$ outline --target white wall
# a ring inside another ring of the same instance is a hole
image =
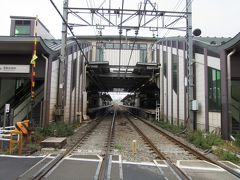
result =
[[[220,59],[215,57],[208,56],[207,58],[208,60],[208,66],[216,69],[220,70]]]
[[[217,130],[217,131],[221,129],[221,113],[217,112],[209,112],[209,131]]]
[[[167,49],[168,53],[167,51],[168,57],[168,64],[167,62],[168,69],[167,67],[168,71],[167,74],[168,72],[168,116],[169,121],[171,121],[172,107],[171,109],[172,103],[171,105],[172,99],[171,95],[172,89],[172,61],[171,48],[168,47]]]
[[[205,108],[205,98],[209,94],[205,94],[204,59],[204,54],[195,53],[195,60],[194,60],[196,68],[196,72],[195,76],[196,80],[195,84],[196,88],[196,98],[199,103],[199,111],[197,111],[197,125],[198,129],[205,130],[205,123],[206,119],[205,114],[206,109]],[[174,124],[176,124],[177,112],[177,95],[173,90],[173,104],[171,104],[171,93],[172,89],[171,85],[172,77],[172,65],[171,48],[160,45],[160,61],[163,67],[163,58],[162,53],[163,55],[162,49],[163,47],[163,51],[168,51],[168,79],[164,78],[164,82],[161,82],[161,88],[164,83],[164,93],[160,95],[164,97],[164,112],[165,116],[168,116],[168,120],[172,119],[171,118],[171,110],[173,106],[173,116]],[[184,106],[186,106],[186,113],[188,112],[187,105],[188,101],[187,99],[188,95],[186,93],[186,99],[184,99],[185,88],[184,59],[184,52],[186,58],[186,52],[180,49],[178,50],[179,58],[179,79],[178,77],[179,83],[179,120],[180,124],[184,122],[184,116],[187,116],[185,113]],[[214,129],[219,129],[221,126],[221,113],[215,112],[209,112],[209,125],[210,131]],[[214,57],[208,56],[208,66],[216,69],[220,69],[220,59]],[[177,49],[172,47],[172,53],[176,55],[177,53]],[[168,113],[167,115],[166,112],[168,106]],[[168,89],[166,85],[168,81]],[[167,99],[168,97],[168,104],[167,106]],[[168,92],[168,96],[167,98],[167,94]]]
[[[52,122],[53,121],[55,117],[54,116],[55,106],[57,102],[57,98],[58,82],[58,74],[59,64],[59,60],[56,60],[52,62],[52,66],[51,79],[50,96],[50,100],[49,115],[49,122]]]
[[[199,109],[197,112],[197,127],[203,130],[205,129],[205,93],[205,87],[204,70],[204,55],[202,54],[195,53],[195,58],[196,74],[195,76],[196,80],[195,84],[196,88],[196,100],[198,100],[199,105]]]
[[[38,22],[37,29],[37,35],[43,38],[44,39],[54,39],[54,38],[50,33],[50,31],[49,33],[47,29],[46,31],[46,29],[42,24]]]
[[[105,49],[104,52],[104,61],[109,61],[109,64],[112,65],[119,65],[119,50],[117,49]],[[131,54],[131,50],[123,50],[125,49],[121,50],[121,65],[128,65],[129,59]],[[140,55],[140,51],[138,50],[133,50],[133,52],[130,61],[129,65],[134,67],[139,60]]]
[[[70,119],[69,115],[70,111],[70,94],[71,94],[70,90],[71,86],[70,86],[71,81],[72,65],[72,55],[70,55],[72,54],[68,55],[67,66],[67,76],[66,81],[68,81],[64,83],[66,83],[65,89],[66,93],[66,100],[64,110],[64,120],[67,124],[68,123]]]

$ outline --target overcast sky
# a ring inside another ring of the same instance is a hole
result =
[[[193,12],[193,28],[200,28],[202,31],[202,36],[232,37],[236,35],[240,30],[240,25],[239,21],[240,17],[240,0],[193,0],[192,6]],[[61,38],[61,20],[59,16],[51,4],[49,0],[1,0],[0,12],[1,22],[0,35],[9,35],[10,29],[10,16],[34,16],[38,15],[40,19],[43,23],[50,31],[55,38]],[[172,10],[182,11],[184,8],[185,0],[151,0],[152,3],[156,2],[158,5],[158,10],[167,10],[174,11]],[[104,7],[108,7],[109,0],[69,0],[71,6],[83,7],[92,6],[98,6],[103,3]],[[82,29],[74,30],[76,35],[82,35],[86,34],[89,35],[93,35],[98,32],[94,28]],[[137,9],[137,5],[139,4],[140,0],[125,0],[124,8],[130,8]],[[111,0],[112,7],[117,8],[121,7],[121,0]],[[62,8],[63,0],[53,0],[56,4],[60,11],[62,12]],[[116,34],[119,32],[115,29],[111,30],[104,30],[103,33],[104,35],[109,34]],[[146,32],[148,33],[140,32],[140,36],[146,35],[151,36],[151,32]],[[174,35],[178,35],[178,32],[171,32],[167,34],[169,36]],[[166,34],[164,32],[159,32],[160,37]],[[178,2],[181,5],[177,6]]]

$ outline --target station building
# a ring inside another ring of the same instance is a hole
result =
[[[213,130],[221,133],[224,138],[228,139],[232,134],[236,134],[240,132],[240,92],[239,94],[240,84],[239,77],[240,73],[238,69],[240,61],[239,51],[240,33],[233,38],[226,38],[194,37],[193,44],[194,95],[194,99],[198,107],[194,113],[194,129],[200,129],[208,132]],[[185,38],[177,37],[160,39],[156,49],[158,60],[161,64],[160,83],[160,90],[161,112],[164,116],[165,121],[178,125],[183,124],[187,124],[188,118],[188,108],[187,73],[186,43]]]
[[[41,126],[45,126],[50,122],[55,121],[61,116],[67,124],[87,118],[89,112],[94,112],[111,105],[111,98],[107,92],[129,92],[130,94],[123,99],[123,104],[129,106],[143,110],[149,109],[150,114],[156,115],[156,106],[160,108],[160,114],[164,121],[178,125],[186,125],[188,121],[188,109],[187,74],[186,41],[184,37],[172,37],[161,39],[145,37],[107,36],[78,36],[77,40],[83,50],[88,62],[83,56],[74,38],[67,38],[67,59],[64,63],[64,84],[59,84],[60,72],[59,66],[61,59],[60,55],[61,41],[54,38],[40,20],[36,22],[36,18],[12,16],[10,36],[0,36],[0,97],[1,115],[4,110],[4,104],[9,103],[12,109],[12,123],[29,117],[30,112],[34,123]],[[197,108],[194,112],[194,128],[203,130],[220,132],[225,139],[240,131],[240,95],[238,90],[240,87],[238,66],[240,55],[240,34],[232,38],[226,38],[194,37],[193,44],[194,92],[194,98]],[[30,86],[31,71],[30,64],[32,56],[35,29],[38,33],[37,42],[37,52],[35,100],[31,107]],[[64,95],[59,98],[59,90],[64,87]],[[58,110],[61,97],[63,104],[62,109]]]
[[[83,101],[86,90],[86,84],[85,61],[75,41],[70,38],[67,41],[67,59],[64,63],[65,68],[64,79],[64,84],[59,86],[59,69],[60,57],[61,41],[54,39],[42,22],[34,17],[27,17],[11,16],[11,25],[10,36],[0,36],[0,95],[1,123],[3,119],[4,106],[7,102],[11,107],[11,117],[7,123],[8,124],[13,124],[18,121],[31,118],[32,123],[38,126],[46,126],[48,123],[56,120],[58,115],[64,116],[64,121],[71,123],[75,121],[81,121],[81,117],[86,116],[87,100]],[[30,62],[32,58],[33,51],[34,35],[35,30],[37,33],[37,53],[35,81],[35,96],[33,106],[31,104],[31,69]],[[62,112],[56,112],[56,107],[58,104],[58,90],[60,86],[64,86],[65,88],[63,100],[64,106]],[[90,47],[88,42],[79,41],[80,46],[87,55],[89,53]]]

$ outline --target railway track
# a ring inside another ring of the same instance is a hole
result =
[[[113,155],[123,155],[119,152],[115,153],[113,144],[114,145],[116,139],[122,134],[118,131],[124,129],[123,133],[127,136],[132,136],[127,140],[124,139],[128,145],[131,144],[131,140],[138,137],[138,141],[141,145],[140,151],[145,151],[145,155],[140,153],[135,156],[144,156],[148,153],[148,161],[159,160],[163,160],[170,169],[176,175],[177,179],[191,179],[182,170],[175,165],[176,160],[189,159],[198,159],[207,161],[217,165],[230,172],[239,178],[238,173],[232,170],[220,165],[197,151],[180,142],[171,136],[163,132],[159,128],[144,120],[140,119],[132,114],[123,113],[123,111],[118,111],[118,108],[114,108],[114,113],[106,115],[93,122],[82,134],[74,145],[63,153],[61,153],[47,162],[45,165],[40,168],[33,174],[32,174],[30,179],[48,179],[48,177],[55,168],[65,159],[73,155],[93,154],[97,154],[102,156],[99,162],[99,166],[94,180],[103,180],[110,179],[110,175],[109,164],[111,164]],[[125,150],[130,152],[128,152],[132,157],[131,147]],[[25,179],[24,174],[17,179]],[[116,128],[118,132],[114,132]],[[117,134],[119,135],[114,138]],[[139,157],[141,163],[141,157],[140,158]]]
[[[156,145],[156,142],[154,142],[143,132],[145,131],[146,133],[147,129],[144,129],[144,131],[136,125],[136,122],[133,122],[126,114],[126,117],[132,125],[140,135],[145,141],[153,150],[159,159],[164,160],[165,160],[166,164],[175,172],[178,179],[187,179],[185,180],[191,179],[179,168],[167,157],[166,157],[164,153],[162,153]]]
[[[90,139],[93,134],[93,132],[98,132],[98,128],[100,127],[100,129],[104,127],[106,130],[106,125],[110,125],[107,131],[107,133],[104,133],[105,137],[105,141],[103,141],[101,154],[103,157],[103,159],[97,180],[104,180],[107,174],[107,167],[111,148],[112,140],[114,130],[114,126],[116,113],[115,109],[113,115],[112,119],[108,117],[105,115],[99,119],[95,122],[89,127],[86,130],[74,145],[63,153],[58,154],[58,155],[47,163],[29,178],[27,179],[38,180],[43,179],[47,179],[46,175],[60,163],[61,163],[61,160],[73,154],[78,154],[80,148],[89,142],[88,140]],[[25,172],[16,179],[26,179],[25,175],[29,172]]]
[[[240,178],[240,173],[235,171],[232,169],[219,162],[214,161],[198,151],[183,143],[167,133],[163,131],[159,128],[151,123],[136,116],[129,112],[128,112],[135,120],[129,119],[131,118],[127,117],[129,121],[141,135],[147,143],[149,143],[154,151],[158,156],[160,158],[166,160],[171,163],[170,164],[170,165],[177,160],[187,159],[195,159],[207,161],[220,167],[237,177]],[[174,154],[169,149],[167,150],[160,150],[163,149],[162,147],[166,148],[166,141],[162,143],[159,143],[159,139],[161,142],[165,140],[169,141],[167,143],[171,144],[171,148],[175,148],[177,149]],[[148,132],[148,135],[145,134],[145,132]],[[158,139],[158,142],[156,142],[156,139]],[[185,151],[181,151],[181,149],[183,150]],[[181,158],[181,154],[183,155]],[[155,136],[155,138],[152,137]]]

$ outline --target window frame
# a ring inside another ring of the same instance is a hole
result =
[[[208,67],[208,111],[211,112],[221,112],[221,74],[220,70],[210,67]]]

